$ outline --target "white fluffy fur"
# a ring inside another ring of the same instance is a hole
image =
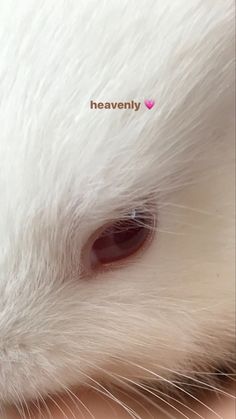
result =
[[[234,43],[234,0],[148,0],[105,0],[100,2],[93,0],[0,0],[0,334],[0,401],[15,401],[59,390],[64,387],[88,382],[88,377],[116,382],[115,373],[133,380],[152,379],[159,375],[171,380],[173,376],[172,370],[185,373],[232,360],[234,334],[234,178],[233,174],[234,136],[234,73],[233,69]],[[146,204],[149,199],[156,209],[158,223],[154,241],[141,255],[130,259],[119,268],[86,279],[81,272],[81,253],[90,236],[108,221],[121,218],[132,208]],[[157,105],[150,111],[143,106],[138,112],[123,110],[90,110],[90,101],[141,101],[154,98]]]

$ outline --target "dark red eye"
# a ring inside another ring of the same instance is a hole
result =
[[[151,226],[153,222],[153,218],[148,213],[148,215],[143,212],[136,210],[134,210],[128,217],[121,221],[118,221],[101,232],[100,236],[93,243],[91,251],[91,264],[93,268],[102,265],[110,264],[130,256],[137,252],[144,244],[150,236],[151,232]]]

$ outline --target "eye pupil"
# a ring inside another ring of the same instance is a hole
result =
[[[120,260],[128,257],[135,253],[143,246],[150,234],[150,229],[147,223],[147,218],[144,213],[135,210],[126,219],[117,222],[105,229],[92,245],[92,266],[95,267],[100,265],[104,265],[116,262]]]

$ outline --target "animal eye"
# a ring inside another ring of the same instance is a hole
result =
[[[116,262],[129,257],[134,254],[143,247],[150,237],[152,231],[153,219],[150,215],[139,210],[133,210],[124,220],[115,222],[114,224],[105,228],[95,240],[92,245],[90,257],[91,261],[91,267],[94,268]]]

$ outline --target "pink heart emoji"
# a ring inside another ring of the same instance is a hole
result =
[[[145,100],[144,102],[146,106],[148,109],[153,109],[151,108],[155,105],[155,101],[153,100]]]

